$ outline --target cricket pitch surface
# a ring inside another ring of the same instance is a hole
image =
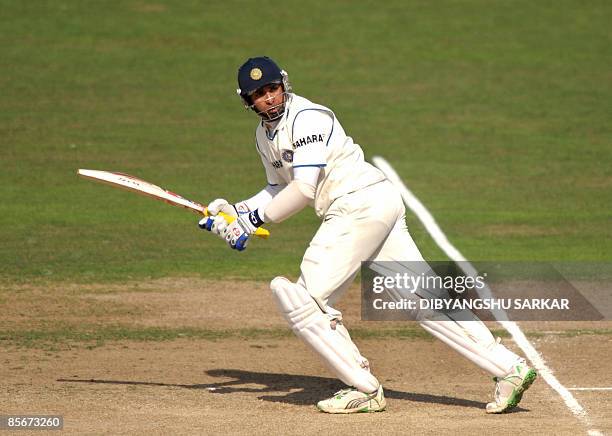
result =
[[[539,376],[515,412],[502,415],[485,415],[485,404],[492,399],[494,384],[489,376],[440,342],[431,338],[414,323],[361,322],[359,291],[354,285],[338,306],[363,355],[369,358],[374,373],[384,385],[388,403],[386,412],[373,414],[329,415],[316,411],[314,404],[342,387],[298,338],[294,337],[277,311],[266,282],[217,282],[187,278],[111,285],[44,284],[40,285],[3,285],[2,295],[10,308],[1,318],[0,414],[64,415],[64,429],[48,434],[314,434],[450,434],[485,432],[489,434],[585,434],[594,428],[604,434],[612,432],[612,390],[570,391],[587,412],[590,428],[572,414],[559,395]],[[612,333],[610,322],[524,322],[519,324],[565,388],[612,387],[611,367]],[[504,344],[517,351],[512,339],[503,337]],[[488,324],[497,332],[502,330],[496,323]]]

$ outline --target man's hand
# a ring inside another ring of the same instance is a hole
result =
[[[238,215],[237,209],[226,200],[221,198],[212,201],[207,207],[209,215],[215,216],[222,212],[233,217],[237,217]]]
[[[240,215],[235,221],[225,227],[222,231],[220,235],[227,241],[231,248],[241,251],[246,248],[250,236],[263,224],[263,220],[260,218],[257,210],[254,211],[247,214]]]
[[[269,234],[266,229],[258,229],[264,223],[257,210],[250,212],[245,202],[238,203],[233,205],[224,199],[216,199],[209,204],[207,208],[208,215],[200,220],[198,224],[201,229],[213,232],[223,239],[229,244],[231,248],[241,251],[245,249],[250,236],[256,232],[258,236],[267,238]]]
[[[223,239],[225,239],[223,233],[228,224],[224,217],[221,215],[214,216],[210,216],[202,218],[198,223],[198,225],[201,229],[213,232],[219,236]]]
[[[229,223],[219,214],[222,213],[236,218],[238,215],[237,209],[226,200],[221,198],[212,201],[207,208],[208,216],[200,220],[198,224],[201,229],[210,231],[218,235],[223,239],[225,239],[222,233]]]

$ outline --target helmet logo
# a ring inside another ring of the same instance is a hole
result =
[[[257,68],[253,68],[252,70],[251,68],[250,75],[251,79],[256,80],[260,80],[262,77],[262,73],[261,69]]]

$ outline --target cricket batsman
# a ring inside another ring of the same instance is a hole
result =
[[[200,227],[218,235],[234,249],[243,250],[258,227],[266,223],[281,223],[310,204],[322,222],[303,256],[300,278],[295,283],[279,275],[270,282],[271,291],[280,311],[295,334],[309,346],[347,387],[316,404],[320,411],[329,413],[382,412],[386,406],[383,387],[371,372],[368,361],[359,351],[342,322],[342,314],[333,307],[354,279],[363,261],[424,261],[405,224],[405,209],[399,192],[383,173],[365,161],[362,149],[347,135],[333,111],[293,93],[287,74],[269,57],[255,57],[247,60],[238,70],[238,93],[245,107],[255,112],[258,118],[255,147],[266,173],[267,185],[252,197],[232,204],[224,199],[216,199],[207,206],[210,216],[199,221]],[[486,405],[486,413],[503,413],[517,406],[524,392],[536,378],[536,373],[526,362],[495,339],[484,323],[474,316],[474,320],[421,320],[422,327],[493,376],[496,383],[493,401]],[[219,212],[237,218],[229,224]]]

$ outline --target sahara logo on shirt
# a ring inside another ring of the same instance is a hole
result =
[[[313,134],[301,138],[293,142],[293,148],[295,149],[302,146],[313,143],[318,142],[323,142],[326,135],[324,134]]]

